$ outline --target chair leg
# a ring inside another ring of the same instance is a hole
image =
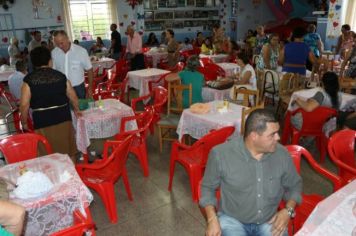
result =
[[[99,194],[104,204],[107,213],[109,218],[112,223],[117,223],[118,220],[118,216],[116,206],[115,195],[114,188],[114,184],[110,182],[106,182],[93,186],[95,185],[89,186],[92,188]]]
[[[162,129],[160,125],[158,125],[158,135],[159,143],[160,153],[162,153],[162,149],[164,148],[162,148],[163,144],[162,141],[163,143],[162,136]]]
[[[149,170],[148,161],[147,150],[146,143],[143,143],[138,149],[140,163],[143,170],[144,176],[147,177],[149,176]]]
[[[292,137],[291,144],[293,145],[297,145],[299,141],[300,137],[301,136],[297,133],[292,133]]]
[[[171,160],[170,163],[170,168],[169,179],[169,183],[168,190],[171,191],[172,189],[172,185],[174,173],[175,167],[175,160]]]
[[[202,176],[201,175],[201,171],[197,170],[193,169],[195,170],[190,171],[189,175],[190,181],[191,190],[192,194],[193,201],[196,202],[198,201],[198,188],[199,182]]]
[[[128,180],[127,171],[125,167],[122,173],[122,177],[124,184],[128,197],[129,200],[132,201],[133,201],[132,193],[131,190],[130,185]]]

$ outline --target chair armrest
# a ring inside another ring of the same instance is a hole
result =
[[[139,115],[135,115],[133,116],[123,117],[121,120],[120,129],[120,133],[127,132],[125,129],[126,123],[133,120],[136,120]]]
[[[142,101],[146,100],[151,97],[151,92],[150,94],[136,98],[133,98],[131,101],[131,108],[134,109],[132,110],[136,112],[136,104],[140,101],[144,102]]]

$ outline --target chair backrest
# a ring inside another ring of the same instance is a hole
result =
[[[313,169],[331,181],[333,184],[334,191],[336,191],[342,187],[342,180],[336,175],[323,167],[317,163],[309,151],[307,151],[304,147],[297,145],[287,145],[285,146],[293,159],[297,172],[300,173],[301,163],[301,159],[302,157],[307,160],[307,161]]]
[[[138,115],[124,117],[121,119],[120,130],[119,134],[115,136],[115,138],[123,136],[127,137],[125,136],[133,135],[133,137],[140,138],[141,142],[145,140],[150,126],[153,119],[154,113],[153,107],[146,107],[144,112],[137,114]],[[126,126],[129,121],[136,121],[138,129],[136,130],[126,130]]]
[[[279,83],[279,94],[280,98],[282,96],[291,95],[293,92],[305,88],[301,85],[302,83],[303,77],[298,74],[290,73],[285,73]]]
[[[183,62],[179,62],[175,65],[177,66],[174,66],[171,70],[172,73],[176,73],[182,71],[184,69],[185,65],[185,63]]]
[[[167,89],[164,88],[160,86],[159,86],[153,89],[153,96],[154,100],[153,103],[154,112],[157,113],[162,113],[163,107],[166,103],[168,99],[168,93]]]
[[[53,236],[82,236],[87,234],[85,233],[89,231],[93,234],[90,235],[95,235],[95,226],[93,222],[87,217],[84,217],[80,210],[75,210],[73,213],[73,222],[74,222],[73,226],[71,226],[67,228],[57,232],[56,232],[50,235]]]
[[[115,66],[116,68],[116,82],[119,82],[125,79],[127,76],[128,70],[129,72],[129,67],[126,60],[125,59],[121,59],[117,61]]]
[[[241,124],[240,133],[243,137],[244,134],[245,128],[245,123],[248,116],[251,112],[257,109],[261,109],[264,108],[264,102],[261,102],[261,103],[255,106],[250,108],[246,108],[244,107],[242,108],[241,119]]]
[[[205,167],[207,162],[209,153],[210,153],[211,149],[217,145],[224,143],[227,139],[230,136],[234,133],[235,129],[236,128],[232,126],[228,126],[219,129],[210,131],[210,132],[197,141],[193,146],[198,146],[203,145],[203,147],[202,151],[203,157],[201,161],[201,166]]]
[[[0,141],[0,150],[4,155],[6,160],[8,164],[35,158],[38,156],[38,148],[39,142],[43,144],[45,148],[47,153],[49,154],[53,153],[52,148],[49,143],[47,139],[43,136],[35,133],[26,133],[22,134],[18,134],[6,137]]]
[[[239,86],[241,87],[234,86],[233,89],[233,100],[238,102],[241,97],[241,96],[238,95],[242,95],[242,103],[241,105],[248,107],[251,107],[257,105],[255,104],[259,104],[260,99],[260,95],[259,90],[252,90],[242,87],[243,85]]]
[[[200,61],[200,65],[203,67],[208,64],[210,64],[214,62],[208,57],[203,57],[198,61]]]
[[[260,56],[256,54],[255,53],[252,57],[252,60],[253,66],[256,66],[258,62],[259,59],[260,61]]]
[[[206,63],[205,65],[197,68],[198,71],[204,75],[204,79],[207,81],[216,80],[218,76],[225,77],[225,71],[219,66],[213,63]]]
[[[298,110],[293,111],[292,115],[296,115],[295,114],[300,112],[302,114],[303,120],[302,128],[299,130],[305,134],[321,134],[324,124],[331,118],[337,116],[337,110],[336,110],[332,108],[321,106],[319,106],[312,111],[308,112],[301,108],[296,109]]]
[[[168,95],[167,108],[167,112],[168,116],[171,112],[174,113],[182,113],[184,109],[183,102],[183,92],[184,90],[188,90],[188,105],[190,106],[192,103],[192,86],[191,84],[187,85],[177,84],[168,83]]]
[[[117,177],[121,175],[125,169],[126,163],[128,156],[129,151],[133,138],[132,134],[127,136],[122,136],[122,139],[117,140],[113,141],[108,139],[104,144],[103,159],[99,162],[95,162],[91,164],[84,164],[81,168],[84,172],[86,176],[98,177],[101,179],[109,180],[113,180],[117,179]],[[111,151],[110,156],[108,153]]]
[[[356,178],[356,168],[355,149],[356,131],[349,129],[345,129],[340,131],[339,131],[334,134],[330,137],[328,145],[328,149],[329,155],[333,162],[337,165],[338,169],[338,174],[343,180],[345,185],[349,181]]]
[[[263,84],[263,95],[265,91],[269,92],[274,94],[277,93],[279,86],[279,76],[277,72],[273,70],[264,70],[264,74],[263,79],[264,77]]]

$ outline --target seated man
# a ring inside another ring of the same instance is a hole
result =
[[[279,123],[270,111],[263,109],[257,109],[250,114],[246,121],[244,137],[235,138],[214,148],[210,153],[202,183],[200,205],[205,209],[207,216],[207,226],[206,235],[222,235],[226,236],[233,235],[246,236],[251,235],[287,235],[288,221],[295,215],[294,208],[301,200],[302,182],[300,177],[297,173],[291,157],[285,148],[279,144]],[[216,206],[215,190],[220,187],[221,197],[220,205]],[[283,197],[286,203],[286,208],[277,211],[278,206]]]
[[[0,200],[0,210],[1,208],[0,215],[0,235],[2,235],[1,228],[2,227],[7,231],[12,234],[16,236],[22,235],[22,231],[25,214],[25,209],[21,206],[8,201],[2,200]]]
[[[9,78],[8,82],[10,93],[18,100],[20,99],[21,93],[21,88],[23,83],[23,79],[27,73],[26,63],[24,61],[20,60],[21,61],[17,61],[15,65],[16,67],[16,72],[13,73]]]

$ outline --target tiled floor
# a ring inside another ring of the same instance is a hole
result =
[[[144,177],[137,161],[134,156],[130,156],[127,165],[129,180],[134,199],[131,203],[127,197],[123,184],[121,179],[116,185],[116,196],[117,208],[119,219],[117,224],[110,224],[102,202],[98,196],[93,190],[94,200],[90,207],[95,222],[97,227],[97,235],[137,235],[141,236],[166,235],[204,235],[205,227],[205,222],[199,211],[197,204],[192,202],[188,177],[183,167],[178,164],[175,171],[172,193],[168,191],[168,185],[170,150],[170,144],[166,143],[164,147],[163,153],[159,154],[158,141],[156,136],[149,136],[147,142],[149,161],[150,173],[149,177]],[[326,181],[321,177],[313,173],[305,162],[302,163],[302,175],[304,183],[304,193],[316,193],[324,195],[329,195],[332,191],[331,184]],[[307,144],[307,148],[314,154],[317,154],[314,142]],[[325,166],[330,169],[335,170],[333,164],[327,159]]]

